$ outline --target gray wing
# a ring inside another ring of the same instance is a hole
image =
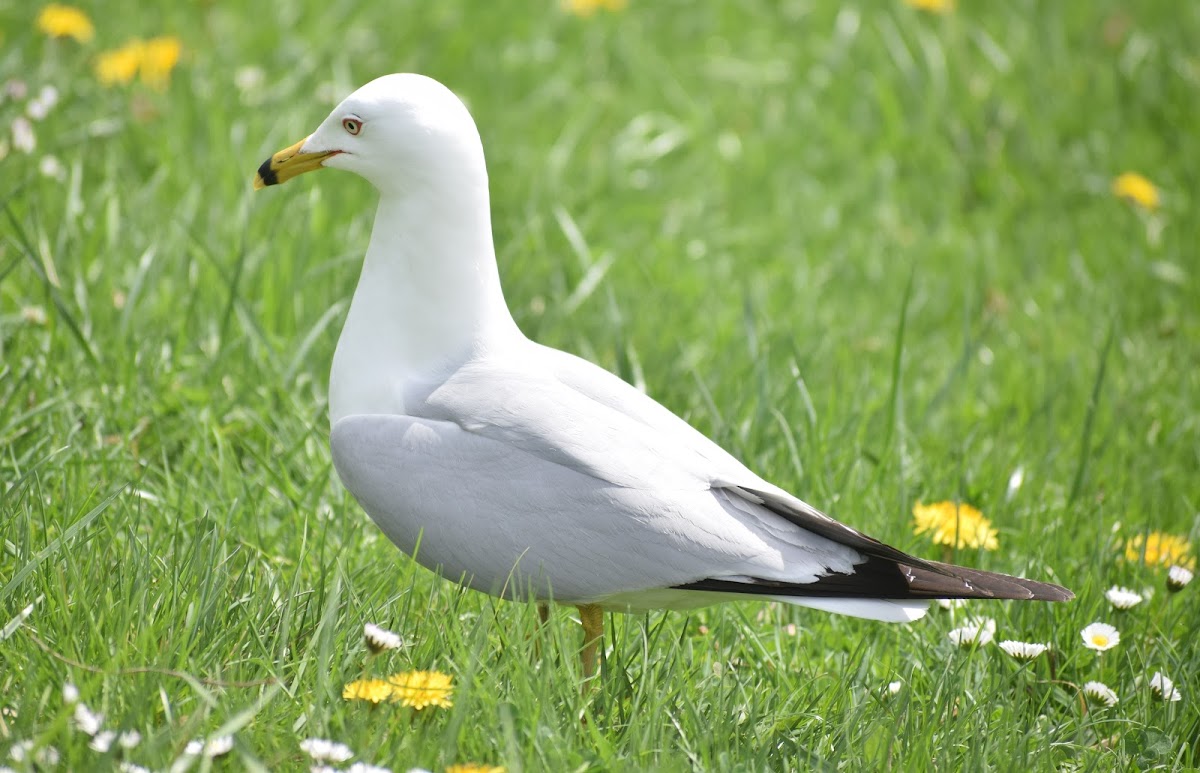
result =
[[[541,347],[541,353],[556,377],[575,390],[604,405],[614,407],[663,434],[677,438],[709,461],[713,487],[765,509],[794,525],[859,552],[864,558],[849,575],[829,574],[815,582],[803,583],[796,587],[770,580],[731,582],[714,577],[686,587],[712,591],[751,593],[777,592],[785,594],[833,598],[862,597],[899,599],[944,598],[989,598],[1067,600],[1073,595],[1059,586],[925,560],[904,553],[835,520],[800,499],[758,477],[737,460],[670,411],[615,376],[586,361],[562,351]]]
[[[468,363],[437,384],[405,391],[406,416],[350,416],[335,424],[332,441],[335,463],[345,484],[390,538],[425,565],[487,592],[579,602],[619,598],[637,607],[636,594],[665,589],[767,595],[849,614],[895,620],[891,602],[875,605],[862,599],[926,599],[939,597],[1034,598],[1061,588],[916,559],[847,527],[759,478],[698,432],[637,390],[586,361],[549,357],[533,349],[529,359],[511,364],[485,360]]]
[[[834,572],[849,573],[863,559],[855,550],[801,528],[735,489],[726,488],[723,479],[735,475],[748,486],[767,486],[716,446],[631,386],[603,403],[571,387],[536,358],[510,365],[487,361],[467,363],[440,383],[405,392],[406,416],[350,416],[334,425],[332,440],[335,464],[344,483],[391,539],[426,565],[492,593],[515,581],[549,589],[562,601],[594,600],[622,593],[679,586],[709,578],[767,577],[783,582],[810,582]],[[649,403],[688,429],[668,431],[639,419]]]
[[[707,461],[709,474],[714,480],[747,485],[749,481],[758,481],[760,485],[768,485],[733,456],[677,415],[617,376],[590,362],[572,354],[548,347],[537,345],[537,354],[550,373],[567,387],[606,407],[613,409],[688,447]]]

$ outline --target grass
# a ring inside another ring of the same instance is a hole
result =
[[[1200,542],[1200,288],[1196,271],[1200,5],[1170,2],[965,2],[951,15],[922,14],[897,3],[642,3],[581,19],[544,4],[294,2],[255,16],[226,4],[83,4],[97,26],[90,45],[39,35],[29,3],[0,3],[0,79],[58,87],[61,103],[35,127],[38,149],[0,159],[0,626],[0,735],[0,755],[25,740],[57,748],[67,769],[115,766],[119,754],[91,751],[59,694],[69,681],[112,728],[136,728],[145,738],[127,759],[166,770],[191,739],[234,733],[234,752],[196,768],[305,769],[300,739],[329,736],[395,771],[473,761],[519,770],[1173,770],[1200,767],[1200,609],[1195,584],[1174,597],[1163,591],[1164,571],[1119,559],[1125,538],[1158,529]],[[530,337],[589,357],[645,388],[767,477],[873,535],[932,558],[941,552],[911,532],[912,502],[957,498],[980,507],[1001,530],[998,552],[959,551],[958,562],[1059,581],[1079,594],[1070,605],[978,604],[1004,638],[1053,642],[1054,654],[1022,668],[992,645],[968,653],[947,640],[956,619],[939,611],[914,626],[889,626],[752,602],[648,617],[610,617],[604,680],[591,700],[578,695],[575,627],[564,610],[542,631],[531,605],[499,602],[436,579],[392,548],[337,483],[327,448],[326,387],[329,362],[371,224],[373,193],[357,178],[326,172],[256,196],[248,184],[262,158],[311,131],[335,101],[375,75],[407,69],[435,75],[465,96],[480,126],[489,157],[498,252],[510,307]],[[89,66],[98,51],[161,33],[181,36],[185,52],[167,90],[97,85]],[[439,669],[455,676],[454,708],[421,712],[343,702],[344,682],[405,669]],[[1149,213],[1111,195],[1110,180],[1127,169],[1145,174],[1164,192],[1163,206]],[[368,661],[360,633],[366,620],[400,631],[410,646]],[[1117,624],[1123,642],[1100,658],[1082,647],[1078,630],[1097,619]],[[1158,590],[1145,604],[1116,614],[1102,596],[1113,583]],[[1083,711],[1076,686],[1097,678],[1121,695],[1116,708]],[[1182,702],[1154,702],[1145,684],[1156,670],[1175,679]],[[0,107],[6,127],[26,104],[10,97]],[[46,154],[61,162],[61,180],[37,171]]]

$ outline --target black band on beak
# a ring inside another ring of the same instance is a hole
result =
[[[267,158],[257,170],[259,178],[265,186],[275,185],[279,183],[276,172],[272,167],[272,158]]]

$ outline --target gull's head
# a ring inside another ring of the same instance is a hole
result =
[[[486,180],[482,148],[476,126],[465,106],[449,89],[433,79],[415,74],[392,74],[373,80],[344,99],[311,135],[265,160],[254,178],[254,189],[282,183],[302,173],[325,167],[349,170],[365,178],[383,193],[398,193],[445,177],[464,184],[463,175],[480,175]]]

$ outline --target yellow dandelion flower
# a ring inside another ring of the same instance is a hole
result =
[[[946,14],[955,10],[955,0],[904,0],[907,5],[914,9],[931,13]]]
[[[1112,191],[1116,196],[1130,201],[1148,210],[1156,209],[1159,205],[1161,200],[1160,193],[1156,186],[1145,177],[1135,172],[1125,172],[1113,180]]]
[[[342,696],[346,700],[362,700],[377,704],[392,697],[394,692],[392,685],[385,680],[375,679],[360,680],[349,683],[344,686]]]
[[[501,766],[493,766],[484,764],[468,763],[450,765],[445,769],[445,773],[505,773],[505,768]]]
[[[613,12],[624,10],[627,6],[627,0],[562,0],[561,4],[564,10],[582,18],[590,17],[598,10],[605,10]]]
[[[101,53],[96,60],[94,70],[97,78],[103,85],[121,85],[129,83],[135,78],[142,63],[144,43],[134,40],[119,48]]]
[[[105,85],[121,85],[129,83],[137,76],[150,87],[161,90],[169,83],[170,75],[180,59],[182,46],[178,38],[171,36],[161,36],[146,41],[132,40],[120,48],[102,53],[96,60],[95,71],[98,80]]]
[[[1196,565],[1195,558],[1191,556],[1191,545],[1185,538],[1156,531],[1145,535],[1137,535],[1126,541],[1124,554],[1127,561],[1143,561],[1148,566],[1169,567],[1175,565],[1194,571]]]
[[[416,671],[396,674],[389,677],[387,681],[391,688],[391,699],[404,705],[419,710],[432,706],[447,708],[452,706],[451,698],[452,692],[451,676],[435,671]]]
[[[931,533],[933,543],[960,548],[966,547],[993,550],[998,549],[998,532],[981,512],[968,504],[945,501],[928,505],[917,502],[913,508],[915,534]]]
[[[70,37],[81,43],[89,42],[94,36],[94,27],[88,16],[81,9],[55,3],[44,7],[39,14],[36,22],[39,30],[51,37]]]
[[[182,50],[182,45],[179,39],[173,36],[161,36],[149,40],[144,44],[140,64],[140,72],[141,78],[147,85],[160,90],[167,86],[172,71],[178,63]]]

